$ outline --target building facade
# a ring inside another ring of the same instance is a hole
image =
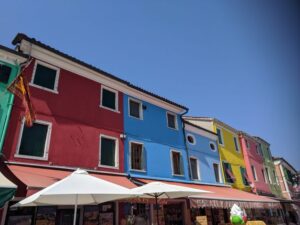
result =
[[[188,152],[190,171],[190,175],[192,180],[197,183],[218,185],[223,184],[223,178],[221,168],[220,159],[217,142],[217,134],[188,122],[186,120],[184,125],[185,131],[185,135]]]
[[[7,90],[7,88],[12,82],[16,77],[20,71],[20,66],[18,65],[26,60],[26,58],[24,55],[3,46],[0,46],[0,154],[2,153],[2,149],[5,138],[7,128],[14,99],[14,95]]]
[[[140,98],[124,95],[124,133],[126,137],[124,140],[126,173],[133,177],[143,178],[171,180],[189,180],[188,171],[187,154],[184,142],[183,130],[181,118],[181,114],[187,112],[184,108],[179,111],[176,107],[167,109],[163,106],[156,105],[148,102]]]
[[[244,132],[240,132],[239,134],[240,142],[244,157],[248,178],[251,184],[252,190],[255,193],[263,195],[268,195],[268,196],[272,195],[271,189],[266,181],[265,177],[263,172],[265,168],[264,165],[264,160],[260,144],[253,137],[248,134]]]
[[[232,185],[232,187],[242,190],[251,191],[251,188],[246,175],[246,168],[241,147],[239,141],[238,131],[230,126],[214,118],[202,117],[185,117],[186,120],[194,124],[205,128],[214,132],[218,135],[218,145],[220,157],[220,160],[222,163],[224,182],[226,184]]]
[[[258,143],[260,147],[262,154],[264,162],[264,169],[261,171],[260,172],[263,176],[265,181],[269,186],[272,193],[274,195],[277,197],[282,197],[277,175],[276,176],[275,168],[273,162],[272,155],[270,149],[270,144],[266,141],[263,139],[259,137],[254,137],[255,139]]]

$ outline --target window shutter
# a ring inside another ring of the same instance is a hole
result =
[[[142,164],[142,168],[141,169],[146,171],[147,169],[147,158],[146,149],[143,145],[142,150],[142,160],[141,158]]]
[[[184,175],[184,165],[183,158],[181,154],[179,154],[180,158],[179,156],[180,164],[180,174],[183,175]]]

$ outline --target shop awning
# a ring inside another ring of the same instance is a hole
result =
[[[8,168],[17,179],[26,186],[27,190],[26,196],[29,196],[42,189],[64,178],[72,173],[73,171],[64,170],[58,169],[46,168],[17,165],[7,165]],[[122,186],[128,188],[133,188],[137,186],[130,182],[126,176],[119,175],[103,174],[90,172],[89,174],[96,177],[103,179]]]
[[[2,208],[6,202],[12,199],[16,191],[17,186],[8,179],[0,172],[0,208]]]
[[[198,208],[208,207],[217,208],[231,208],[234,203],[238,204],[241,208],[281,208],[280,203],[273,199],[263,196],[261,196],[250,193],[232,188],[228,186],[219,186],[209,185],[195,184],[175,182],[165,182],[170,183],[177,185],[194,188],[198,188],[202,190],[210,191],[212,193],[203,194],[200,196],[189,196],[191,207]],[[155,180],[141,179],[136,179],[139,181],[145,183],[153,182]]]

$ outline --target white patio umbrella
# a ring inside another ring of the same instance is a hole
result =
[[[11,207],[28,206],[58,205],[74,205],[74,219],[73,224],[75,225],[76,221],[77,205],[96,204],[125,198],[129,198],[137,196],[136,193],[128,189],[113,183],[89,175],[86,171],[78,169],[70,175],[59,181],[38,192],[14,205]]]
[[[156,208],[157,224],[159,225],[158,203],[158,199],[171,199],[178,198],[207,193],[211,193],[211,192],[199,189],[190,188],[181,186],[168,184],[161,182],[152,182],[136,188],[131,189],[133,193],[138,194],[140,198],[155,198]]]

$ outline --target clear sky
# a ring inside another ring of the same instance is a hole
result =
[[[69,0],[35,1],[10,0],[1,2],[0,25],[0,44],[12,47],[11,41],[18,32],[22,32],[64,52],[98,67],[144,88],[182,104],[190,108],[189,115],[215,117],[236,128],[261,137],[270,142],[273,155],[285,157],[296,169],[300,170],[300,149],[298,144],[300,120],[300,5],[298,0],[228,0],[224,1],[208,0],[181,1],[177,0],[105,0],[73,1]]]

